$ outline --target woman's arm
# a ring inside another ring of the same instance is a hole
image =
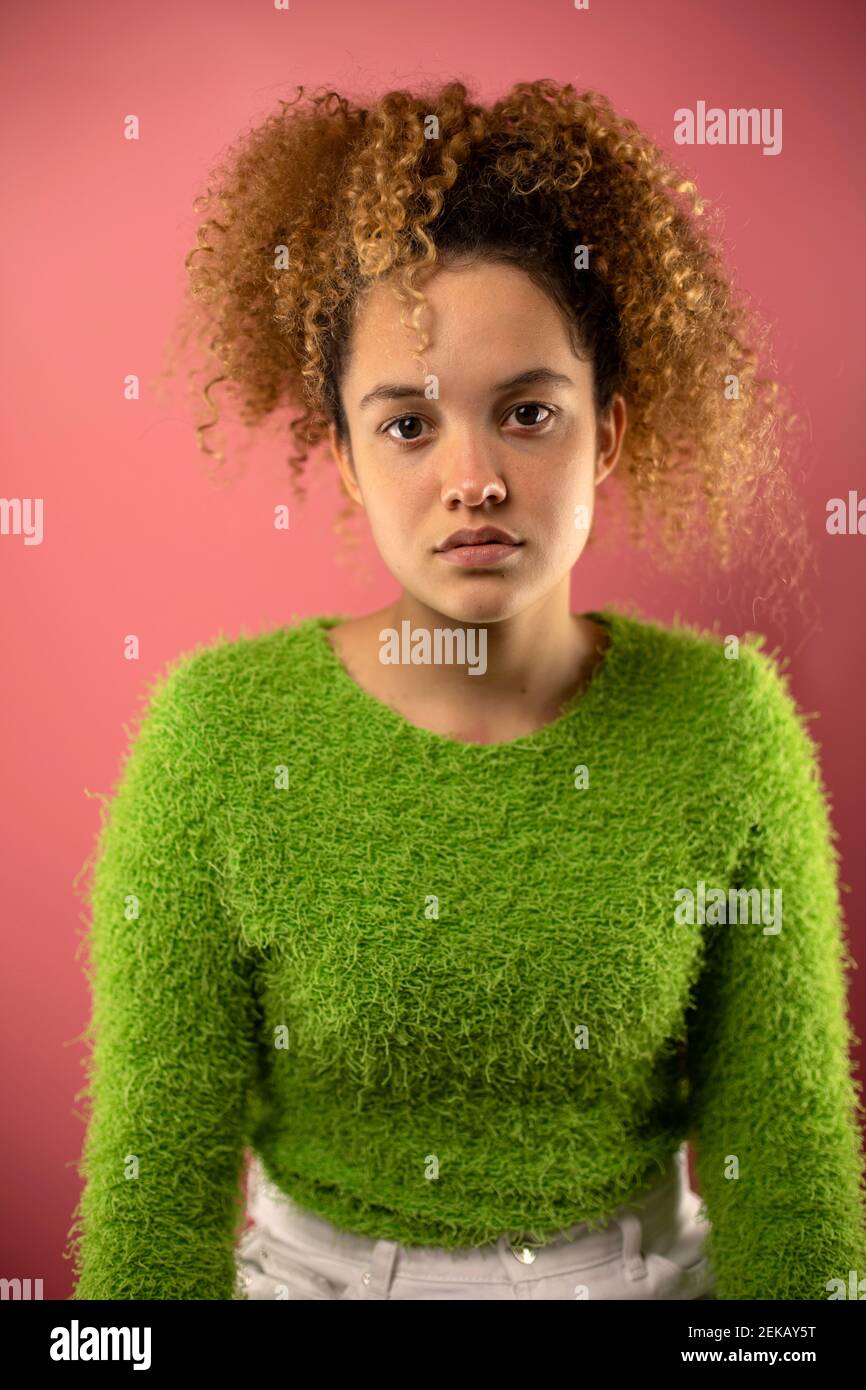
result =
[[[851,1072],[850,1049],[855,1040],[846,1009],[846,971],[852,962],[843,935],[838,883],[838,860],[816,748],[774,662],[755,647],[741,649],[748,704],[744,767],[720,768],[721,777],[746,775],[748,837],[740,852],[733,887],[766,890],[767,913],[760,922],[705,924],[707,950],[688,1032],[691,1131],[701,1192],[713,1228],[707,1246],[722,1299],[822,1299],[851,1296],[852,1283],[866,1277],[862,1160],[858,1117],[863,1111]],[[781,930],[772,922],[773,893],[781,890]]]
[[[205,702],[201,700],[200,658],[184,659],[158,682],[101,831],[91,893],[92,1010],[86,1093],[93,1105],[80,1168],[85,1184],[70,1233],[78,1299],[231,1299],[234,1287],[234,1242],[244,1219],[238,1181],[245,1137],[246,1105],[255,1067],[254,1011],[249,964],[237,947],[219,900],[219,868],[212,851],[213,816],[219,789]]]

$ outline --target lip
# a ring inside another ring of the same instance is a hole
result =
[[[445,551],[458,546],[469,546],[476,548],[489,543],[511,545],[518,545],[522,543],[516,537],[507,531],[492,525],[485,525],[475,529],[463,528],[452,533],[438,550]]]
[[[514,543],[492,542],[482,544],[453,546],[437,551],[443,560],[454,565],[465,567],[489,566],[503,563],[518,553],[522,546],[522,542]]]

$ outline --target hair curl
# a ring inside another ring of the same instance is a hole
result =
[[[629,421],[619,466],[635,543],[646,544],[654,531],[672,565],[704,545],[705,532],[722,570],[744,556],[764,573],[782,543],[786,562],[763,597],[772,607],[782,591],[796,593],[809,550],[802,507],[783,466],[777,431],[791,435],[801,422],[786,406],[779,383],[758,369],[767,348],[765,328],[751,308],[736,298],[710,226],[697,188],[632,121],[618,116],[605,96],[544,80],[520,83],[488,108],[474,103],[458,79],[421,94],[396,89],[366,108],[322,87],[305,98],[304,88],[235,145],[210,176],[208,191],[194,206],[207,214],[186,262],[189,278],[184,337],[196,336],[209,378],[202,391],[213,417],[196,425],[201,449],[213,455],[206,438],[221,416],[210,392],[218,385],[240,401],[242,424],[253,427],[287,406],[295,450],[288,460],[297,494],[310,449],[325,439],[331,422],[349,443],[339,388],[353,325],[367,289],[388,273],[424,348],[430,340],[418,327],[424,299],[415,282],[423,269],[478,255],[517,264],[548,292],[564,313],[575,351],[592,361],[596,410],[601,413],[618,390],[626,399]],[[576,247],[587,247],[589,268],[574,268]]]

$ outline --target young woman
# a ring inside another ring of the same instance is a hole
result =
[[[815,744],[759,634],[738,641],[607,609],[572,613],[569,577],[586,546],[601,485],[617,467],[639,536],[654,530],[674,559],[698,544],[722,567],[779,533],[790,493],[776,442],[777,386],[757,371],[756,330],[735,301],[694,192],[650,141],[598,96],[539,80],[484,108],[456,81],[433,93],[391,92],[366,109],[330,93],[280,107],[226,162],[190,266],[214,376],[242,398],[248,425],[290,407],[300,474],[310,446],[327,441],[351,503],[363,510],[398,593],[385,608],[357,619],[327,614],[187,652],[156,685],[102,833],[92,889],[94,990],[84,1191],[71,1234],[79,1298],[823,1299],[866,1265],[863,1192],[836,856]],[[246,1234],[238,1184],[246,1146],[252,1151]],[[792,507],[787,532],[795,575],[805,540]],[[694,1143],[700,1196],[688,1186],[686,1141]]]

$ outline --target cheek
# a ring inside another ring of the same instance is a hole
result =
[[[550,469],[531,478],[525,479],[521,488],[519,510],[525,508],[527,517],[532,516],[543,524],[551,541],[558,537],[566,546],[574,545],[578,534],[576,525],[592,515],[594,488],[592,484],[592,463],[585,466],[571,465],[560,470]]]
[[[393,553],[417,537],[419,527],[423,524],[424,504],[418,489],[409,478],[396,487],[391,481],[388,485],[374,483],[368,490],[365,499],[368,523],[379,548]]]

